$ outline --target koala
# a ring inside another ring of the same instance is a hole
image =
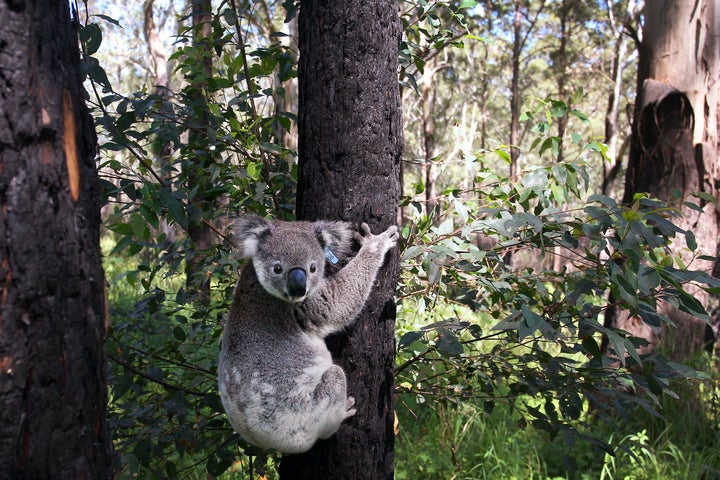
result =
[[[332,359],[324,340],[327,335],[341,330],[353,322],[365,304],[386,253],[395,245],[399,236],[396,225],[374,236],[366,224],[361,225],[361,234],[354,232],[350,224],[342,222],[291,222],[267,220],[257,216],[245,216],[236,223],[235,238],[242,257],[248,260],[241,272],[223,334],[218,373],[220,396],[230,423],[245,441],[260,448],[290,454],[305,452],[318,440],[330,437],[337,431],[342,421],[355,414],[355,399],[347,394],[345,373]],[[350,253],[354,238],[360,245],[359,253],[334,275],[325,277],[326,262],[338,263],[338,256],[345,259]]]

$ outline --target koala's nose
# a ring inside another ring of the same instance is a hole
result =
[[[288,273],[288,277],[287,282],[288,292],[290,296],[299,298],[304,296],[306,292],[306,273],[304,269],[300,268],[292,268]]]

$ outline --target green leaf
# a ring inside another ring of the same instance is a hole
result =
[[[563,117],[567,114],[568,108],[567,104],[565,102],[556,100],[552,100],[551,103],[552,104],[551,111],[551,115],[554,117]]]
[[[235,10],[231,8],[226,8],[222,13],[224,20],[226,21],[228,25],[233,26],[234,26],[236,21],[236,17]]]
[[[220,449],[215,452],[215,454],[209,457],[206,467],[209,474],[215,477],[222,475],[227,470],[231,467],[234,461],[234,457],[225,450]]]
[[[249,161],[246,166],[246,171],[248,175],[251,179],[255,181],[259,180],[262,170],[262,164],[257,163],[255,162]]]
[[[698,371],[688,366],[670,361],[666,361],[666,365],[671,368],[676,372],[684,377],[689,378],[707,379],[710,378],[705,372]]]
[[[681,291],[678,297],[679,303],[678,308],[682,311],[703,320],[710,319],[705,308],[699,300],[685,291]]]
[[[525,322],[521,321],[519,327],[519,334],[520,340],[531,334],[535,332],[543,321],[542,317],[530,309],[530,307],[526,305],[522,305],[520,310]]]
[[[464,203],[460,199],[454,198],[453,201],[455,210],[463,224],[467,223],[469,219],[468,211]]]
[[[98,50],[102,42],[102,32],[98,25],[94,23],[91,23],[81,28],[79,35],[81,41],[85,47],[85,55],[92,55]]]
[[[436,347],[442,352],[450,356],[461,356],[464,352],[463,347],[456,334],[452,331],[442,327],[438,332],[436,340]]]
[[[700,199],[710,203],[716,203],[717,199],[711,194],[706,192],[694,192],[692,195]]]
[[[185,230],[188,230],[188,219],[183,204],[165,187],[158,188],[158,193],[162,202],[168,209],[171,218]]]
[[[606,335],[610,346],[615,353],[616,356],[623,366],[625,366],[625,362],[627,351],[625,340],[622,336],[612,331],[607,331]]]
[[[448,217],[444,222],[437,227],[433,227],[433,231],[439,236],[448,235],[452,233],[454,228],[453,221],[452,217]]]
[[[570,115],[571,115],[581,120],[581,121],[586,123],[589,122],[589,117],[583,113],[577,110],[573,109],[570,113]]]
[[[121,28],[123,28],[117,20],[113,18],[106,15],[100,14],[95,14],[90,16],[98,17],[104,20]]]
[[[173,330],[173,334],[175,338],[181,342],[184,342],[187,338],[187,336],[183,328],[176,326]]]
[[[268,142],[263,142],[259,145],[262,150],[274,154],[281,154],[282,152],[282,147],[276,144]]]
[[[420,331],[412,331],[404,334],[400,339],[398,343],[398,349],[404,349],[410,346],[424,337],[424,332]]]
[[[80,63],[81,74],[86,77],[102,86],[104,91],[107,92],[113,91],[111,86],[105,70],[101,67],[97,58],[90,56],[86,56]]]
[[[299,7],[299,0],[286,0],[282,3],[283,9],[284,7],[286,11],[286,15],[283,23],[288,23],[293,20],[297,14]]]
[[[506,151],[502,149],[496,149],[494,152],[500,159],[501,160],[506,163],[509,164],[511,163],[511,158],[510,154]]]

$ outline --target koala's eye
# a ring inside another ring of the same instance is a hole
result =
[[[309,268],[310,273],[315,273],[317,271],[317,267],[316,263],[312,262]]]
[[[276,274],[281,274],[283,271],[282,265],[278,262],[276,262],[273,266],[273,272]]]

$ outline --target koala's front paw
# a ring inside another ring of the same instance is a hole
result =
[[[399,234],[397,226],[393,225],[380,234],[378,235],[373,235],[369,227],[366,223],[361,223],[361,231],[362,235],[357,235],[356,237],[361,244],[363,249],[367,249],[374,253],[376,251],[379,255],[383,255],[389,250],[395,246],[399,238]]]
[[[343,419],[344,420],[356,414],[356,409],[354,408],[355,404],[355,400],[353,396],[348,396],[346,400],[346,406],[345,404],[346,411],[344,416]]]

